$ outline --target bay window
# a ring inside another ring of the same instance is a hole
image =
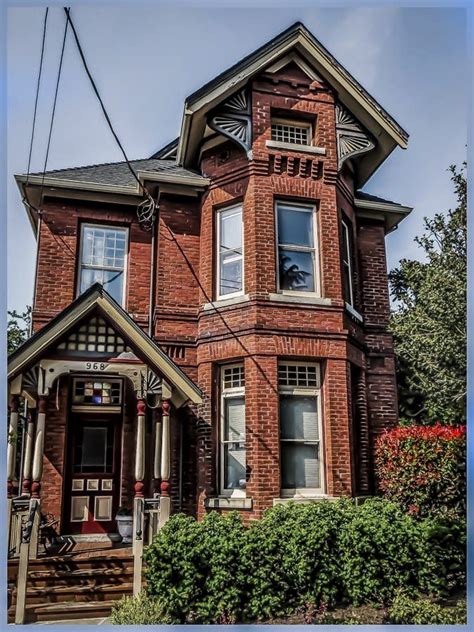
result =
[[[95,225],[82,225],[78,282],[78,291],[80,295],[95,283],[100,283],[104,288],[120,305],[124,307],[126,260],[128,233],[127,228]]]
[[[228,496],[245,497],[246,475],[245,419],[245,383],[244,368],[242,364],[221,366],[220,429],[221,493]]]
[[[342,258],[343,280],[344,299],[346,303],[352,307],[354,307],[354,297],[353,274],[353,267],[352,263],[353,259],[353,251],[352,228],[351,224],[347,220],[343,219],[341,223],[342,235]]]
[[[283,496],[310,496],[321,494],[323,490],[322,450],[320,408],[320,384],[319,365],[295,363],[281,363],[278,370],[280,413],[281,486]]]
[[[242,207],[239,205],[228,208],[217,210],[217,298],[228,298],[235,295],[241,294],[243,290],[243,237],[242,214]]]
[[[276,206],[277,244],[278,258],[278,287],[279,291],[319,293],[318,260],[316,249],[317,243],[316,212],[315,206],[277,201]]]

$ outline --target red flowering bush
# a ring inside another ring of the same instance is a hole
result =
[[[466,426],[448,427],[438,423],[433,426],[420,426],[400,427],[384,432],[378,439],[376,445],[376,471],[379,487],[385,497],[400,504],[408,513],[422,517],[436,517],[457,518],[465,515],[466,505]]]

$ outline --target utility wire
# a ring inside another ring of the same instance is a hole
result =
[[[140,180],[128,158],[124,148],[113,126],[104,104],[86,61],[84,53],[71,17],[70,9],[64,8],[69,23],[71,27],[82,62],[97,98],[100,104],[105,118],[117,144],[120,149],[130,171],[144,193],[147,197],[154,204],[153,198],[145,186]],[[214,304],[213,309],[218,315],[228,332],[236,341],[245,353],[245,356],[250,358],[261,373],[270,386],[275,390],[275,388],[254,356],[240,339],[227,322],[224,316]],[[174,233],[165,221],[163,222],[196,282],[201,290],[207,302],[212,304],[212,300],[203,286],[192,264],[176,238]]]
[[[38,72],[36,92],[34,109],[32,126],[27,171],[27,175],[25,187],[27,187],[30,173],[32,152],[34,141],[36,122],[37,114],[37,110],[39,95],[42,72],[46,37],[49,7],[46,7],[43,25],[43,30],[41,50],[39,70]],[[24,202],[28,203],[25,196]]]

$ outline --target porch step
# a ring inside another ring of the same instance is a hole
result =
[[[25,612],[26,622],[45,621],[102,617],[107,617],[110,613],[112,603],[133,592],[133,557],[130,553],[130,549],[124,549],[119,553],[115,551],[80,553],[72,553],[60,556],[38,558],[30,561],[28,575]],[[10,560],[8,571],[9,586],[12,591],[9,612],[9,621],[14,621],[16,600],[16,578],[18,565],[16,560]]]
[[[114,601],[92,601],[85,603],[71,601],[54,604],[39,604],[27,606],[26,611],[26,621],[30,623],[37,622],[49,622],[69,620],[78,623],[94,618],[104,618],[110,615]]]

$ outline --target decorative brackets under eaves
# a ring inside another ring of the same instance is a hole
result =
[[[209,115],[208,120],[208,125],[215,131],[229,138],[241,146],[248,154],[251,150],[252,145],[251,118],[251,110],[250,101],[245,88],[232,96]]]
[[[336,128],[338,155],[338,168],[340,170],[345,160],[369,151],[376,146],[368,134],[351,113],[347,110],[338,102],[336,105]]]

